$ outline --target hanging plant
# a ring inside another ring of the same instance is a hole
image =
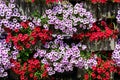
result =
[[[22,80],[26,80],[30,79],[37,80],[45,79],[45,78],[49,79],[48,74],[46,69],[48,65],[47,64],[43,64],[39,61],[41,60],[35,59],[28,59],[27,61],[23,63],[23,65],[20,64],[22,63],[13,60],[11,61],[14,65],[14,67],[12,67],[12,69],[16,74],[20,76],[20,78],[18,79]]]
[[[66,72],[73,71],[73,68],[76,67],[81,69],[85,69],[92,68],[92,66],[96,66],[97,63],[96,60],[95,56],[90,56],[92,55],[88,52],[89,53],[83,51],[86,49],[86,46],[79,43],[80,44],[74,44],[74,43],[70,46],[66,44],[68,43],[64,43],[62,40],[58,39],[54,39],[56,40],[53,43],[52,41],[45,44],[45,46],[43,46],[47,49],[38,49],[36,53],[35,53],[33,57],[36,58],[40,57],[38,58],[40,58],[42,63],[44,64],[48,64],[49,65],[48,69],[47,67],[48,75],[53,75],[57,73],[62,73]]]
[[[74,6],[67,4],[69,5],[60,5],[56,6],[51,9],[46,10],[44,15],[41,18],[41,23],[42,23],[44,27],[49,27],[47,28],[54,30],[52,29],[56,30],[54,32],[56,31],[56,33],[63,34],[72,34],[77,32],[81,29],[89,29],[91,28],[93,23],[95,22],[95,18],[93,18],[92,13],[88,11],[84,8],[82,3],[78,4],[78,3],[73,7]]]
[[[88,40],[92,42],[93,41],[97,41],[110,38],[115,38],[113,39],[117,38],[118,33],[118,29],[113,27],[116,25],[112,25],[115,23],[113,23],[109,25],[104,21],[100,21],[95,23],[94,23],[93,27],[87,32],[83,32],[79,34],[76,34],[72,37],[75,39],[84,40]]]
[[[15,47],[15,48],[19,50],[18,60],[19,58],[21,61],[22,62],[27,61],[27,59],[29,59],[33,52],[34,52],[36,44],[37,45],[41,46],[40,45],[40,43],[42,44],[46,44],[44,43],[52,39],[52,35],[51,31],[45,29],[41,29],[41,27],[37,26],[35,26],[32,22],[28,21],[24,22],[21,22],[22,29],[21,27],[21,29],[11,30],[8,28],[9,30],[6,40],[7,43],[12,43]]]
[[[105,61],[100,58],[97,59],[97,63],[98,63],[96,67],[94,65],[91,70],[88,70],[84,76],[84,79],[87,80],[95,80],[97,79],[100,80],[98,79],[103,80],[112,80],[111,76],[113,76],[111,74],[116,72],[117,71],[113,61],[111,60],[109,60]]]
[[[53,38],[49,36],[51,36],[51,32],[45,29],[41,29],[39,26],[35,26],[32,22],[27,21],[25,22],[21,22],[21,26],[24,28],[18,29],[17,29],[13,31],[8,32],[8,37],[7,35],[6,41],[7,43],[12,42],[13,42],[13,43],[16,47],[18,50],[24,50],[25,48],[29,49],[29,48],[37,43],[38,40],[39,42],[39,40],[43,43],[44,43],[48,40],[51,40]]]

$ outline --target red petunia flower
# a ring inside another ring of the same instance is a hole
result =
[[[102,79],[100,75],[99,76],[98,74],[97,79],[101,80]]]
[[[46,4],[53,3],[55,3],[56,1],[56,3],[60,1],[63,1],[61,0],[46,0]]]
[[[89,79],[89,75],[87,73],[84,75],[84,79],[87,80]]]
[[[120,3],[120,0],[114,0],[114,2]]]
[[[36,2],[34,1],[36,0],[31,0],[32,3]]]
[[[96,74],[93,72],[92,71],[91,75],[94,80],[96,78]]]
[[[43,78],[47,76],[47,71],[44,71],[42,75],[42,79]]]
[[[21,26],[26,29],[28,28],[28,24],[24,22],[21,22]]]
[[[20,80],[24,80],[22,79],[27,80],[28,80],[28,78],[35,80],[38,80],[38,76],[36,76],[35,74],[36,72],[40,72],[41,75],[39,75],[40,78],[42,75],[42,78],[46,78],[48,76],[46,68],[47,68],[47,65],[45,69],[42,65],[44,64],[41,64],[39,60],[37,59],[35,59],[31,58],[33,59],[28,59],[28,61],[24,62],[21,66],[19,62],[12,60],[10,61],[16,66],[12,67],[12,69],[16,74],[20,75]]]

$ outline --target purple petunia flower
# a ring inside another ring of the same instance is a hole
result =
[[[1,73],[0,77],[6,77],[8,75],[7,72],[4,72],[12,67],[12,63],[10,61],[11,57],[13,59],[16,59],[18,54],[19,53],[17,49],[14,49],[12,52],[10,48],[11,48],[11,44],[10,43],[8,44],[4,41],[6,40],[0,40],[0,65],[1,63],[0,68],[0,75]]]
[[[72,71],[74,67],[82,68],[86,68],[86,69],[90,67],[91,68],[92,66],[96,66],[97,63],[96,58],[93,57],[87,60],[82,58],[80,54],[82,52],[79,50],[82,50],[82,47],[85,47],[84,50],[85,50],[86,46],[81,44],[82,43],[77,44],[77,45],[75,44],[70,46],[65,43],[60,39],[55,39],[55,41],[54,42],[50,42],[46,43],[48,45],[49,43],[50,49],[51,50],[48,50],[44,49],[46,50],[39,49],[38,48],[37,53],[35,53],[33,57],[37,57],[39,55],[43,55],[41,56],[43,57],[39,56],[39,58],[43,59],[41,60],[43,64],[49,64],[49,67],[47,69],[49,75],[52,75],[56,73],[57,72],[62,73],[66,71]],[[42,53],[41,52],[41,51],[45,52],[44,54]],[[56,47],[53,47],[54,46]]]
[[[54,9],[50,9],[46,10],[46,16],[49,16],[47,17],[46,17],[48,21],[47,24],[49,24],[47,25],[52,24],[55,30],[56,29],[62,31],[62,33],[68,34],[72,34],[76,32],[77,32],[77,30],[76,26],[79,26],[78,22],[79,24],[79,21],[81,25],[82,24],[88,27],[87,29],[90,29],[91,27],[92,26],[88,24],[92,24],[96,21],[95,20],[91,14],[92,13],[88,11],[84,8],[82,3],[78,4],[77,4],[73,7],[72,5],[68,5],[56,6],[52,8]],[[77,15],[79,16],[74,16]]]
[[[112,58],[115,62],[117,66],[120,66],[120,44],[119,43],[120,41],[118,39],[118,43],[116,45],[114,50],[112,54]]]
[[[120,10],[118,10],[118,13],[116,17],[118,23],[120,23]]]

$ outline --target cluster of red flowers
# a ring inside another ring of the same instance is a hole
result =
[[[91,78],[93,80],[95,79],[100,80],[110,80],[111,76],[111,73],[113,73],[117,71],[115,66],[113,60],[107,60],[105,61],[100,58],[98,58],[97,60],[97,64],[98,63],[96,67],[93,66],[92,69],[92,71],[89,75],[87,72],[84,76],[84,78],[85,80],[89,80]]]
[[[11,40],[15,46],[18,50],[23,50],[25,48],[29,48],[33,45],[35,45],[37,41],[41,40],[42,43],[44,43],[48,40],[51,40],[52,38],[51,33],[52,35],[51,31],[49,31],[45,29],[41,29],[40,27],[36,27],[32,30],[29,28],[28,23],[30,22],[21,22],[21,24],[23,28],[19,30],[12,31],[12,33],[10,30],[6,39],[6,41],[8,44]]]
[[[20,64],[21,63],[13,60],[10,61],[14,64],[14,67],[12,69],[14,72],[20,76],[20,80],[28,80],[29,78],[34,80],[38,80],[38,78],[44,78],[48,77],[46,67],[47,69],[48,65],[43,65],[42,67],[42,65],[38,59],[30,59],[26,62],[24,62],[23,66]],[[34,74],[37,72],[39,71],[41,73],[38,75]]]
[[[106,0],[91,0],[92,3],[106,3],[108,1]]]
[[[91,0],[91,2],[95,4],[96,3],[106,3],[107,1],[111,1],[109,0]],[[120,0],[110,0],[114,2],[120,3]]]
[[[104,39],[107,39],[111,37],[112,38],[117,38],[118,30],[116,29],[111,29],[110,26],[109,27],[105,21],[101,21],[100,24],[102,25],[98,26],[96,23],[92,25],[94,26],[87,32],[83,32],[79,34],[74,34],[73,37],[74,39],[83,40],[84,40],[84,37],[87,41],[88,38],[90,42],[91,41],[96,41]],[[101,28],[102,26],[103,30]],[[86,39],[86,38],[87,38],[87,39]]]
[[[46,0],[46,4],[53,3],[55,3],[56,1],[56,3],[60,1],[63,1],[61,0]]]
[[[110,1],[108,0],[91,0],[91,2],[95,4],[96,3],[107,3],[105,2]],[[57,2],[62,1],[60,0],[46,0],[46,4]],[[111,0],[112,1],[118,3],[120,3],[120,0]],[[34,1],[36,0],[31,0],[32,3],[36,2]]]
[[[120,3],[120,0],[114,0],[114,2]]]

